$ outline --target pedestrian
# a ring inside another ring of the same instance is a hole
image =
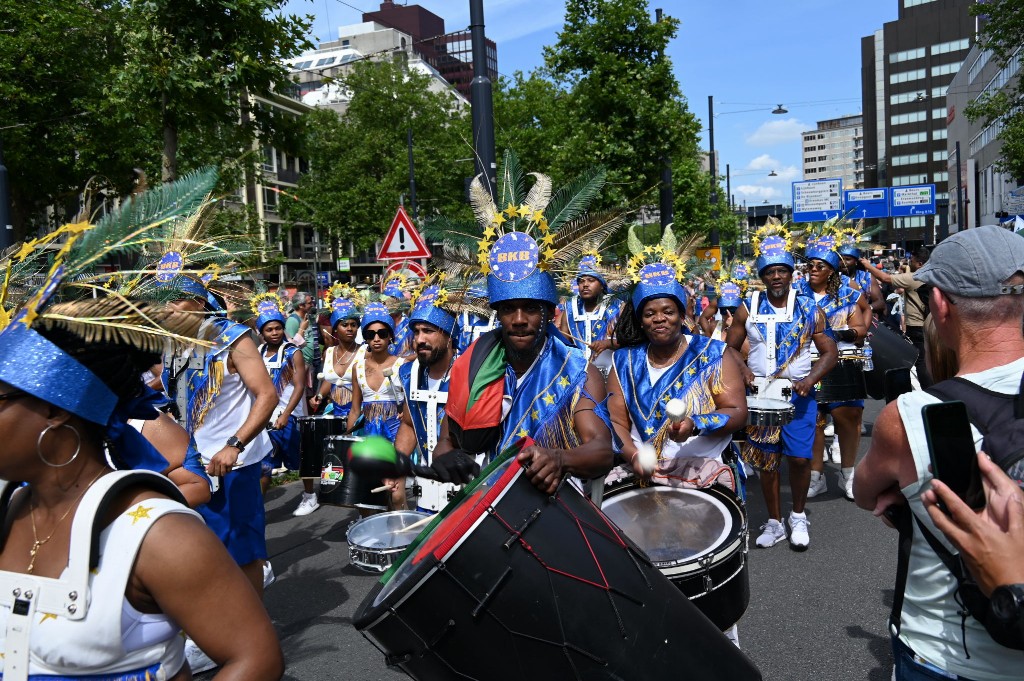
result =
[[[890,624],[897,680],[942,677],[995,680],[1020,678],[1021,653],[996,643],[979,620],[967,613],[958,596],[959,583],[929,540],[941,534],[921,502],[931,486],[933,474],[921,408],[946,398],[951,389],[967,404],[972,424],[982,423],[971,406],[1000,395],[1018,396],[1024,367],[1024,338],[1020,332],[1024,312],[1024,240],[1000,227],[985,226],[957,233],[938,244],[927,264],[915,270],[915,283],[930,285],[929,308],[939,337],[956,353],[959,363],[956,379],[938,384],[929,391],[907,392],[883,409],[874,426],[871,446],[857,468],[854,489],[857,505],[883,518],[904,514],[901,557]],[[983,440],[978,428],[971,427],[977,451]]]

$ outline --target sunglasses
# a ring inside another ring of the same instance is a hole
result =
[[[809,265],[809,269],[814,271],[825,270],[831,267],[823,262],[814,262]]]
[[[388,329],[382,329],[380,330],[369,330],[363,331],[363,335],[364,339],[368,340],[372,340],[376,338],[380,338],[385,340],[391,338],[391,331]]]

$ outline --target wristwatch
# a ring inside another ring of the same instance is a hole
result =
[[[1001,624],[1008,627],[1018,626],[1024,629],[1024,584],[1011,584],[998,587],[993,591],[990,600],[990,614]]]
[[[240,439],[236,436],[230,436],[226,442],[226,446],[237,448],[240,454],[244,451],[245,447]]]

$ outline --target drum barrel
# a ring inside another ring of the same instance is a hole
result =
[[[360,506],[386,509],[388,507],[389,495],[387,491],[375,493],[370,492],[375,488],[381,486],[381,480],[358,474],[349,467],[351,439],[339,437],[330,437],[325,442],[326,453],[337,457],[344,462],[346,472],[339,490],[336,503],[343,506]]]

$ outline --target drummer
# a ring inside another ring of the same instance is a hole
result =
[[[441,279],[431,275],[420,291],[414,294],[409,321],[413,349],[416,353],[415,359],[399,367],[399,377],[406,399],[402,414],[402,421],[395,439],[396,450],[411,457],[418,464],[429,467],[445,412],[451,368],[457,354],[454,340],[459,337],[458,310],[453,310],[448,303],[450,293],[443,288]],[[456,485],[417,477],[419,490],[418,511],[437,512],[447,505],[449,495],[458,489]]]
[[[747,411],[739,363],[725,356],[727,347],[723,341],[686,333],[683,322],[689,296],[680,282],[685,274],[685,265],[670,252],[645,262],[644,254],[630,258],[630,270],[639,281],[632,294],[631,307],[624,309],[616,327],[616,337],[622,347],[614,352],[613,367],[608,379],[609,410],[621,456],[639,477],[650,479],[652,470],[644,470],[637,449],[644,443],[652,443],[661,460],[681,459],[661,466],[655,479],[664,482],[684,459],[722,459],[722,454],[731,444],[731,434],[746,425]],[[665,412],[667,403],[674,399],[683,401],[685,417],[673,423]],[[737,489],[734,475],[730,486]]]
[[[550,495],[568,474],[588,480],[605,474],[612,466],[611,436],[605,421],[595,413],[605,399],[605,383],[599,371],[588,363],[582,351],[566,344],[552,321],[559,297],[551,269],[568,267],[576,244],[608,223],[595,220],[573,224],[574,239],[555,244],[559,228],[584,214],[587,201],[566,210],[545,212],[551,192],[530,191],[522,203],[499,210],[477,177],[470,193],[484,238],[480,242],[478,272],[486,276],[489,304],[497,313],[498,328],[483,335],[453,364],[446,414],[431,466],[443,481],[466,482],[480,470],[473,457],[481,453],[490,458],[528,436],[536,443],[519,451],[518,459],[531,483]],[[551,187],[549,178],[537,174],[537,187]]]
[[[851,361],[858,371],[863,371],[863,350],[856,345],[864,343],[871,314],[866,293],[843,282],[840,274],[841,262],[836,246],[841,235],[827,223],[811,230],[805,254],[809,264],[808,278],[800,283],[800,292],[813,298],[824,312],[829,328],[827,332],[837,343],[841,361]],[[853,468],[859,446],[864,399],[852,399],[837,402],[819,403],[810,483],[808,497],[814,497],[826,491],[827,487],[824,475],[824,432],[828,413],[832,415],[840,450],[842,471],[838,474],[840,486],[848,500],[853,500]]]
[[[600,267],[600,255],[595,251],[589,251],[580,259],[575,279],[578,293],[559,305],[560,315],[558,326],[563,335],[583,349],[585,356],[606,376],[611,367],[612,353],[617,347],[613,332],[616,321],[623,307],[622,302],[608,297],[608,282]]]
[[[748,440],[743,452],[744,460],[761,471],[759,475],[769,517],[756,541],[757,547],[768,548],[788,538],[781,514],[779,464],[783,455],[787,458],[793,507],[788,519],[790,545],[796,550],[805,550],[809,545],[809,523],[805,511],[816,419],[815,385],[837,362],[838,352],[834,341],[827,336],[824,314],[811,298],[797,293],[792,284],[795,261],[790,249],[791,238],[788,229],[776,220],[771,220],[754,234],[755,267],[766,289],[763,293],[757,290],[737,309],[727,339],[729,346],[739,351],[749,339],[748,364],[741,369],[747,387],[758,386],[759,397],[785,397],[786,392],[775,393],[776,388],[789,385],[789,399],[795,408],[793,421],[783,426],[748,428]],[[811,365],[811,345],[819,351],[819,361]]]
[[[268,488],[273,467],[283,466],[290,470],[298,470],[300,465],[299,454],[299,432],[297,418],[305,415],[305,405],[304,394],[306,373],[304,359],[296,346],[286,340],[284,327],[285,319],[282,302],[275,293],[261,293],[253,297],[250,303],[252,310],[256,316],[255,325],[264,342],[258,349],[278,395],[278,404],[273,413],[267,428],[273,450],[263,459],[261,483],[264,494]],[[307,515],[299,512],[306,507],[316,510],[318,506],[312,480],[303,480],[305,490],[295,515]]]

